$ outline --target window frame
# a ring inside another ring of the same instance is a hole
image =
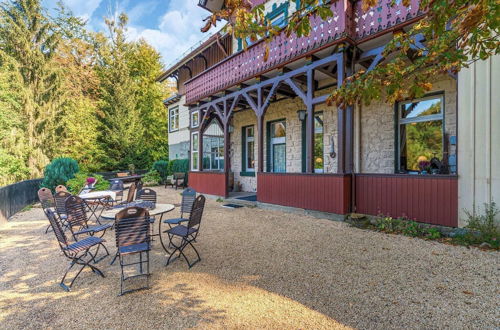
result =
[[[286,173],[287,168],[286,159],[287,161],[286,150],[286,131],[287,133],[286,117],[281,119],[266,122],[267,130],[266,138],[267,150],[266,154],[267,156],[267,162],[266,166],[267,172],[276,173]],[[280,145],[285,144],[285,153],[284,157],[285,165],[285,172],[276,172],[274,169],[274,156],[273,158],[274,145]],[[273,125],[282,122],[285,128],[285,136],[278,138],[272,138],[272,129]],[[280,139],[276,140],[273,139]]]
[[[207,135],[203,137],[203,141],[204,145],[203,144],[202,163],[202,170],[212,172],[224,172],[224,164],[225,160],[224,153],[225,144],[224,143],[224,139],[223,135],[221,136]],[[206,151],[206,147],[205,142],[211,139],[211,138],[215,138],[219,143],[215,147],[216,151],[213,151],[214,147],[210,144],[210,151]],[[207,127],[206,132],[209,130],[210,126],[215,125],[222,131],[224,131],[220,124],[217,120],[213,120]],[[209,163],[209,168],[204,168],[205,162],[205,155],[208,155],[209,160],[208,165]],[[217,162],[217,168],[212,168],[212,162]]]
[[[199,132],[192,132],[191,135],[191,158],[190,156],[191,164],[191,170],[194,171],[199,171],[199,145],[200,141],[199,136]],[[197,137],[198,148],[194,148],[194,136],[198,136]],[[198,155],[196,162],[193,161],[193,157],[195,153],[196,154]]]
[[[200,123],[200,114],[199,110],[197,110],[192,112],[191,112],[190,116],[190,120],[191,128],[198,128]],[[198,119],[196,123],[194,123],[193,118],[193,117],[195,114],[198,115]]]
[[[302,164],[302,172],[305,173],[306,171],[306,157],[307,159],[306,150],[307,146],[306,145],[307,120],[306,118],[302,121],[301,134],[302,139],[301,144],[301,148],[302,158],[301,156]],[[313,135],[313,140],[316,133],[321,133],[323,134],[323,169],[321,170],[314,168],[313,171],[314,173],[319,174],[325,173],[325,140],[324,142],[325,137],[324,122],[325,122],[324,117],[324,111],[318,111],[314,113],[314,119],[315,121],[317,116],[323,116],[323,124],[321,130],[321,132],[315,127]]]
[[[241,140],[242,150],[242,166],[240,174],[240,176],[255,176],[256,169],[255,164],[253,168],[248,168],[247,166],[248,152],[248,143],[253,141],[254,145],[253,149],[254,157],[254,161],[255,159],[255,125],[248,125],[242,127],[242,136]],[[248,135],[248,129],[249,129],[252,128],[254,132],[254,133],[253,137],[249,138]]]
[[[174,132],[179,131],[179,106],[175,106],[171,108],[169,108],[169,114],[168,123],[169,131],[170,133]],[[177,126],[176,128],[172,128],[172,123],[171,125],[172,119],[172,112],[173,112],[176,111],[177,122]]]
[[[429,93],[420,98],[406,100],[395,103],[395,152],[395,173],[407,173],[414,172],[414,170],[408,170],[406,164],[404,171],[401,167],[401,125],[406,125],[414,123],[419,123],[433,121],[442,121],[442,142],[441,159],[444,159],[445,147],[445,140],[446,136],[445,121],[446,117],[445,114],[446,110],[445,91],[436,91],[438,92]],[[441,98],[441,110],[439,114],[435,114],[412,118],[402,118],[402,105],[429,100]]]

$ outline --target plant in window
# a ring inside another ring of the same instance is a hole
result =
[[[428,173],[430,173],[431,169],[431,164],[430,162],[426,160],[423,160],[419,162],[418,165],[420,169],[423,174]]]

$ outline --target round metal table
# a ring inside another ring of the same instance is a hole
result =
[[[116,200],[116,191],[107,190],[103,191],[95,191],[87,193],[80,194],[79,197],[86,201],[91,214],[89,218],[93,216],[96,218],[96,222],[100,224],[99,218],[106,207],[108,207],[112,202]],[[97,210],[99,206],[102,206],[101,213],[97,215]]]
[[[151,216],[155,216],[160,215],[160,221],[162,220],[163,214],[167,213],[173,210],[176,207],[172,204],[161,204],[157,203],[154,209],[148,209],[149,215]],[[117,213],[118,213],[125,208],[127,207],[125,206],[122,208],[114,208],[104,211],[101,215],[101,217],[110,220],[114,220]]]

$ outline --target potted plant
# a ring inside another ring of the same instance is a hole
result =
[[[420,168],[421,172],[421,174],[426,174],[430,173],[431,167],[431,163],[429,161],[425,160],[421,160],[420,162],[419,160],[418,167]]]

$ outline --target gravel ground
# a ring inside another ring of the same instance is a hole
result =
[[[70,293],[65,292],[57,285],[68,263],[60,253],[53,233],[43,234],[48,222],[38,208],[17,214],[11,222],[0,226],[0,328],[182,328],[191,327],[214,328],[450,328],[500,328],[499,254],[405,237],[360,230],[342,223],[293,214],[247,207],[233,210],[223,208],[214,199],[208,201],[197,244],[203,260],[189,270],[182,259],[165,268],[165,254],[157,241],[153,248],[151,259],[152,270],[151,289],[119,297],[119,265],[109,266],[109,258],[97,264],[106,275],[104,279],[88,271],[83,272]],[[157,187],[160,202],[180,203],[179,191]],[[114,253],[114,232],[106,234],[110,251]],[[179,215],[177,209],[168,216]]]

